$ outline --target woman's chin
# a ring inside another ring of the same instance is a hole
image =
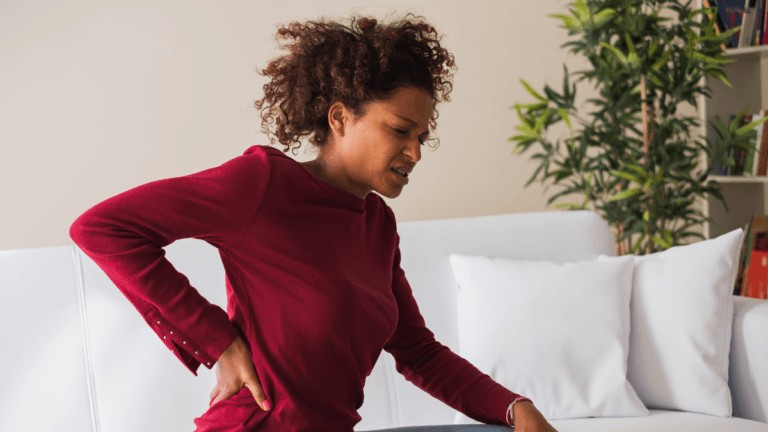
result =
[[[389,199],[393,199],[398,197],[401,193],[402,192],[402,188],[390,188],[392,189],[377,191],[380,195],[381,195]]]

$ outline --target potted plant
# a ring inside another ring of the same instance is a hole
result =
[[[705,19],[712,9],[691,7],[692,1],[636,0],[577,0],[569,4],[569,14],[553,14],[568,31],[570,38],[564,45],[571,53],[585,57],[589,65],[588,69],[571,72],[564,65],[564,77],[560,91],[547,85],[539,92],[522,79],[522,84],[535,100],[530,103],[518,103],[514,106],[520,121],[516,135],[510,138],[518,153],[532,152],[531,159],[539,164],[525,186],[537,180],[560,188],[548,200],[548,204],[565,197],[579,196],[578,202],[559,203],[558,207],[572,209],[593,209],[613,227],[618,254],[655,252],[703,236],[698,229],[706,218],[697,205],[697,200],[709,194],[723,201],[718,183],[709,177],[713,164],[734,163],[727,160],[732,148],[746,148],[749,133],[756,125],[724,124],[719,119],[717,139],[700,137],[700,119],[695,115],[685,114],[684,106],[698,107],[698,97],[708,97],[710,93],[705,77],[718,79],[729,85],[724,70],[726,59],[722,44],[738,29],[717,33],[713,20]],[[590,85],[595,95],[577,106],[577,88]],[[561,124],[568,128],[565,136],[553,137],[552,129]]]

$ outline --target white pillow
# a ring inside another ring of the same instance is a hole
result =
[[[649,413],[627,380],[627,364],[629,329],[629,304],[634,262],[632,257],[617,257],[604,261],[597,260],[562,264],[543,261],[523,261],[472,256],[451,255],[450,260],[458,285],[459,354],[507,388],[530,398],[547,419],[614,416],[643,416]],[[454,423],[478,423],[459,412]]]
[[[643,402],[650,408],[679,410],[728,417],[732,415],[731,395],[728,385],[728,374],[733,308],[732,294],[735,266],[742,230],[738,229],[713,239],[671,248],[665,251],[635,258],[635,269],[632,295],[630,348],[628,362],[628,377]],[[598,260],[614,258],[602,256]]]

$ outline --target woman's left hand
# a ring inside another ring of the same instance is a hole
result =
[[[544,417],[531,402],[524,401],[520,401],[513,406],[514,414],[515,432],[557,432],[555,428],[550,425]]]

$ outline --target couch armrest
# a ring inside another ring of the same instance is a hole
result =
[[[729,373],[729,383],[733,400],[733,415],[762,422],[768,423],[768,301],[738,296],[734,296],[734,314]]]

